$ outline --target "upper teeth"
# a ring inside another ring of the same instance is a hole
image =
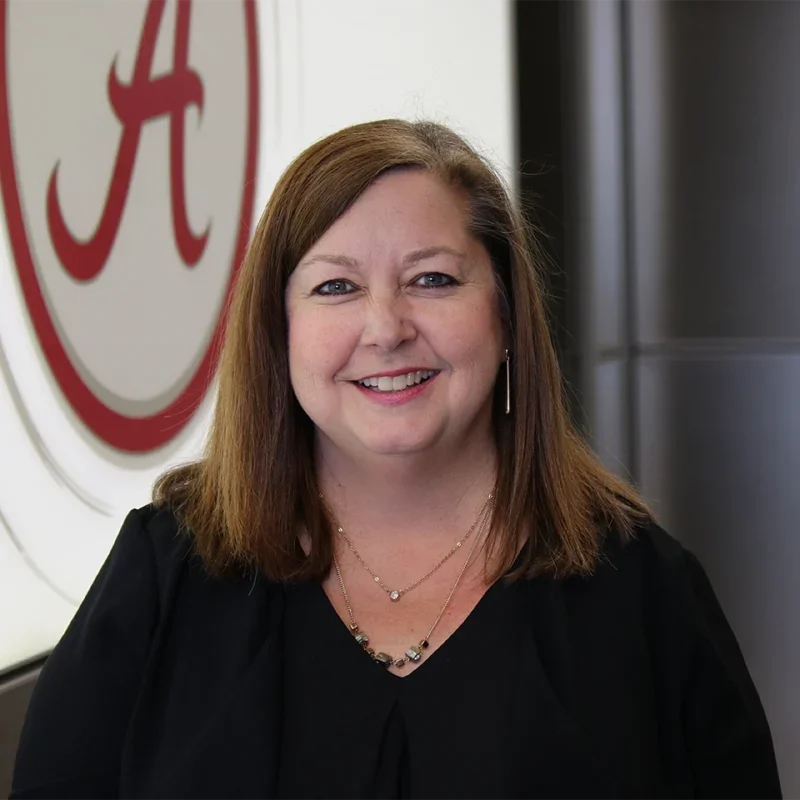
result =
[[[379,376],[362,379],[357,382],[363,385],[383,392],[398,391],[414,385],[434,375],[436,371],[424,370],[419,370],[392,377],[386,376]]]

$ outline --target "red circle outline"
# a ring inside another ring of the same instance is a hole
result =
[[[8,0],[0,0],[0,190],[5,208],[7,228],[21,286],[33,325],[46,359],[66,399],[85,425],[102,440],[116,449],[133,453],[142,453],[154,450],[168,443],[188,424],[208,389],[216,370],[218,349],[223,335],[231,291],[249,240],[254,201],[259,122],[258,36],[256,23],[255,0],[244,0],[248,78],[248,113],[246,154],[240,228],[228,285],[218,321],[208,347],[196,371],[180,396],[158,413],[147,417],[128,417],[108,408],[94,395],[73,366],[53,324],[39,283],[26,232],[19,196],[13,153],[8,101],[7,28]]]

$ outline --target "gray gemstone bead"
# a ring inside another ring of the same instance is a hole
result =
[[[373,656],[373,659],[385,667],[388,667],[392,665],[393,661],[392,657],[385,653],[379,652]]]
[[[412,646],[407,649],[405,654],[408,659],[415,662],[419,661],[421,657],[421,653],[418,647]]]
[[[360,632],[355,635],[355,640],[363,647],[367,647],[365,646],[370,642],[368,637],[364,632]]]

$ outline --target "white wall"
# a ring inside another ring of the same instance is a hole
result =
[[[447,123],[466,135],[510,177],[514,162],[510,11],[509,0],[259,0],[257,7],[260,54],[260,143],[254,215],[261,211],[280,172],[309,143],[345,125],[378,117],[433,118]],[[116,452],[94,440],[63,399],[45,361],[27,315],[4,221],[0,231],[0,671],[45,652],[56,642],[104,558],[127,509],[147,503],[151,482],[164,466],[197,453],[209,415],[210,398],[187,430],[166,450],[138,456]],[[59,70],[57,46],[39,64],[42,70]],[[120,5],[131,16],[133,0],[120,4],[93,3],[109,15]],[[36,4],[38,14],[51,13],[54,7],[43,0]],[[61,8],[70,3],[77,9],[83,0],[57,0]],[[143,19],[144,4],[135,12]],[[235,0],[203,0],[221,3]]]

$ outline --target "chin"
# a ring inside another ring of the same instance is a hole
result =
[[[439,438],[430,431],[409,431],[407,428],[401,431],[393,432],[385,430],[372,432],[355,438],[363,450],[376,455],[410,455],[423,453],[435,446]]]
[[[362,447],[368,452],[375,455],[384,456],[393,456],[412,455],[426,452],[433,446],[434,442],[430,441],[417,441],[389,440],[383,439],[376,441],[366,441],[362,442]]]

